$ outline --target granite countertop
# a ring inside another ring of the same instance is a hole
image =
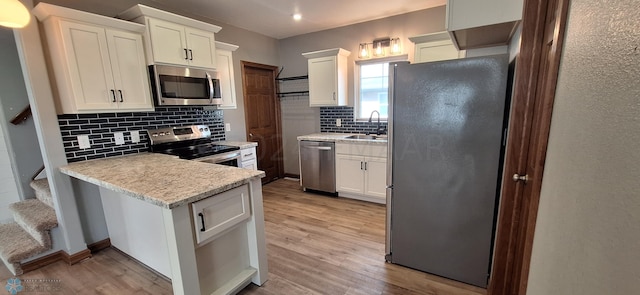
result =
[[[246,183],[253,179],[265,177],[264,171],[244,169],[233,167],[180,159],[169,155],[154,153],[140,153],[140,154],[79,162],[73,163],[59,168],[62,173],[99,186],[110,189],[155,205],[170,209],[188,204],[234,188]]]
[[[341,143],[356,143],[360,144],[383,145],[387,145],[388,141],[385,134],[380,136],[383,139],[351,139],[345,138],[354,134],[350,133],[316,133],[307,135],[299,136],[297,138],[298,141],[302,140],[319,141],[327,141]]]
[[[218,141],[220,142],[216,142],[216,144],[220,144],[232,146],[236,146],[240,148],[241,149],[245,149],[253,147],[257,147],[257,142],[251,142],[233,141]]]

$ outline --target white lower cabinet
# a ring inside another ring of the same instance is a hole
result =
[[[386,201],[386,146],[336,143],[336,189],[340,196],[384,204]]]
[[[250,212],[249,193],[248,186],[245,185],[240,187],[227,191],[213,197],[196,202],[192,204],[194,228],[196,239],[198,245],[215,237],[250,217]]]
[[[257,166],[256,149],[255,147],[249,147],[251,148],[242,149],[241,152],[239,167],[242,168],[247,169],[258,170]]]

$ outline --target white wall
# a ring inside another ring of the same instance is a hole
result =
[[[16,115],[29,105],[29,102],[24,82],[21,73],[21,68],[13,31],[8,28],[0,28],[0,127],[4,132],[8,152],[11,157],[10,163],[17,185],[18,199],[26,199],[34,196],[34,192],[30,187],[31,177],[39,170],[43,163],[38,145],[34,122],[31,118],[17,125],[13,125],[9,121]]]
[[[571,294],[590,295],[626,295],[640,293],[640,47],[640,11],[637,0],[602,1],[585,0],[571,2],[566,41],[562,58],[552,122],[533,249],[527,295]]]
[[[8,209],[9,204],[19,201],[17,185],[16,184],[10,160],[10,156],[8,151],[3,130],[0,127],[0,223],[7,223],[12,221],[13,215]]]

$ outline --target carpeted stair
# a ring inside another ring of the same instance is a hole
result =
[[[47,179],[32,181],[31,186],[36,191],[36,198],[23,201],[11,204],[9,208],[13,213],[15,222],[7,224],[0,224],[0,258],[14,275],[22,274],[21,261],[51,249],[52,245],[50,231],[53,228],[57,227],[57,218],[54,210],[51,205],[53,204]]]

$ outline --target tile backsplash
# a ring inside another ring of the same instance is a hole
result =
[[[201,107],[157,107],[151,112],[130,112],[87,114],[69,114],[57,115],[65,151],[68,162],[75,162],[93,159],[124,155],[148,151],[148,134],[142,130],[153,128],[193,125],[208,125],[211,130],[213,140],[225,140],[223,110],[205,110]],[[92,147],[85,149],[79,149],[77,135],[88,135]],[[115,145],[114,132],[124,132],[125,144]],[[140,130],[140,143],[132,143],[130,131]]]
[[[321,107],[320,112],[320,122],[321,132],[346,133],[375,133],[377,125],[377,118],[375,115],[371,123],[364,121],[354,121],[354,107]],[[341,127],[336,127],[336,119],[341,119]],[[387,129],[387,122],[381,122],[380,125]]]

